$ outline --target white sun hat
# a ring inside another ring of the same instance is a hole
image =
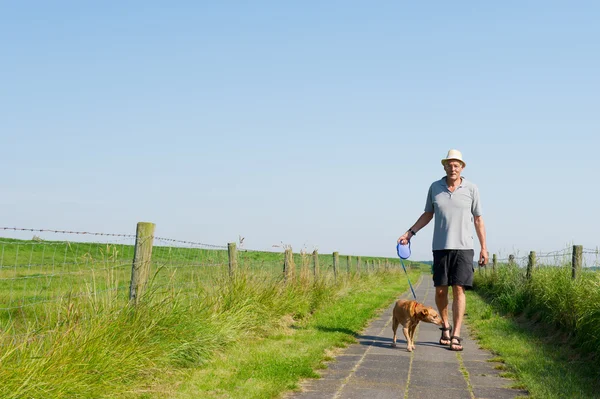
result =
[[[466,167],[466,162],[464,161],[462,157],[462,153],[458,150],[454,149],[450,149],[447,154],[446,158],[442,159],[441,161],[442,165],[445,165],[446,161],[453,160],[457,160],[463,163],[463,167]]]

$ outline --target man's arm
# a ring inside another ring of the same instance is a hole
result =
[[[487,265],[489,258],[487,250],[485,226],[484,221],[482,216],[474,216],[474,222],[476,233],[478,237],[481,247],[480,255],[479,260],[479,265]]]
[[[434,216],[434,212],[424,212],[409,230],[405,233],[398,239],[398,243],[405,245],[414,235],[412,232],[416,233],[428,224],[432,220]]]

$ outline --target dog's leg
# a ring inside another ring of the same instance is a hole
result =
[[[407,344],[407,351],[412,352],[412,341],[409,332],[409,328],[407,327],[403,327],[403,331],[405,338],[406,336]]]
[[[417,325],[416,323],[414,324],[412,324],[409,328],[409,334],[411,339],[411,343],[412,349],[413,351],[415,349],[414,340],[414,336]]]
[[[397,330],[399,323],[398,319],[394,316],[393,317],[393,322],[392,326],[393,332],[393,341],[391,345],[391,347],[396,347],[397,334]]]

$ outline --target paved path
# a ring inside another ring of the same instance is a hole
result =
[[[346,348],[330,363],[320,379],[307,380],[302,385],[302,391],[286,395],[287,399],[389,399],[393,398],[428,399],[432,398],[449,399],[509,399],[527,395],[522,391],[508,388],[512,381],[499,377],[499,371],[494,368],[497,363],[486,361],[493,357],[489,352],[479,349],[477,343],[469,337],[468,326],[464,326],[462,333],[464,351],[454,352],[438,344],[441,332],[438,326],[427,323],[420,323],[417,329],[415,342],[416,348],[412,353],[406,351],[406,343],[400,326],[398,333],[398,348],[391,348],[390,344],[392,339],[391,318],[393,304],[374,320],[358,338],[359,342]],[[422,278],[415,288],[418,301],[435,308],[434,297],[434,288],[429,278]],[[400,297],[404,299],[412,299],[410,292]]]

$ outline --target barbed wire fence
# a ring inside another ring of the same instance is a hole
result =
[[[43,229],[29,229],[1,227],[0,231],[4,237],[13,232],[18,236],[33,233],[33,237],[28,240],[13,238],[0,238],[0,332],[8,333],[15,339],[33,334],[42,334],[58,326],[67,318],[72,318],[77,310],[75,304],[84,303],[86,298],[97,297],[115,298],[127,290],[128,286],[135,235],[98,233]],[[39,235],[51,235],[62,240],[48,240],[42,239]]]
[[[205,285],[211,281],[226,276],[228,271],[228,259],[227,246],[209,244],[158,237],[153,238],[150,284],[154,290],[174,289],[185,292],[192,292],[197,288]]]
[[[17,340],[43,336],[53,331],[69,320],[85,321],[89,317],[93,317],[97,300],[126,308],[128,304],[137,304],[146,289],[149,295],[161,295],[174,290],[190,295],[199,295],[215,286],[216,281],[229,278],[241,271],[258,278],[284,282],[293,279],[307,283],[319,279],[332,281],[345,276],[365,274],[399,267],[399,262],[386,258],[347,256],[337,254],[320,254],[315,250],[310,252],[305,249],[293,254],[290,246],[282,245],[268,252],[244,248],[243,242],[218,245],[155,236],[153,223],[138,223],[137,234],[121,234],[7,227],[0,227],[0,236],[14,236],[0,238],[0,338]]]
[[[570,268],[572,271],[572,278],[574,279],[580,274],[582,270],[593,271],[600,271],[600,248],[585,248],[580,245],[572,245],[559,250],[543,252],[530,251],[528,255],[520,256],[512,254],[504,258],[498,258],[496,254],[492,254],[491,265],[491,273],[495,272],[496,267],[511,265],[516,266],[523,269],[527,279],[535,269],[546,267],[559,267]],[[479,268],[480,273],[487,273],[489,268],[483,268]]]

